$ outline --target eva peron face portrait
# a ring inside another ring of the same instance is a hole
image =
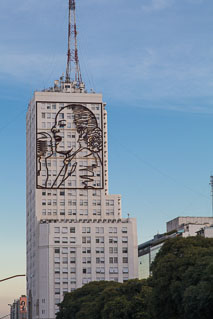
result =
[[[77,104],[67,104],[69,105],[59,104],[37,103],[37,122],[36,147],[37,161],[36,165],[37,175],[37,188],[44,189],[91,189],[99,189],[103,188],[103,139],[101,117],[101,104],[91,104],[87,105]]]

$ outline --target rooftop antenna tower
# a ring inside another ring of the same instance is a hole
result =
[[[79,62],[78,54],[77,37],[76,16],[75,11],[76,5],[75,0],[69,0],[69,13],[68,34],[68,46],[67,59],[66,76],[65,81],[68,82],[75,81],[77,86],[79,87],[82,82],[82,80]],[[72,67],[72,65],[74,67],[74,71]]]
[[[209,183],[211,187],[211,191],[212,205],[212,218],[213,216],[213,177],[211,174],[210,179],[210,183]]]

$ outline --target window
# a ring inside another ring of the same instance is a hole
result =
[[[54,233],[60,233],[60,227],[54,227]]]
[[[56,264],[55,264],[54,268],[55,274],[60,274],[60,266]]]
[[[71,269],[70,267],[70,273],[76,273],[76,268],[72,267]]]
[[[109,243],[117,243],[118,241],[118,237],[109,237]]]
[[[122,227],[122,233],[127,233],[127,227]]]
[[[96,243],[104,243],[104,237],[96,237]]]
[[[82,243],[91,243],[91,237],[82,237]]]
[[[63,247],[62,250],[62,254],[68,254],[68,247]]]
[[[118,273],[118,267],[110,267],[109,269],[109,273]]]
[[[60,294],[60,288],[55,288],[55,294]]]
[[[88,210],[86,209],[87,210],[83,209],[83,211],[81,208],[80,213],[80,215],[86,215],[87,217],[88,213]]]
[[[68,215],[76,215],[77,211],[74,209],[69,209],[68,211]]]
[[[70,237],[70,243],[76,243],[76,238],[74,237]]]
[[[54,252],[56,253],[60,253],[60,248],[55,248]]]
[[[128,247],[122,247],[122,253],[128,253]]]
[[[68,233],[68,228],[66,227],[62,227],[62,233]]]
[[[97,215],[100,216],[101,214],[101,210],[94,209],[93,211],[93,215]]]
[[[128,241],[128,237],[122,237],[122,243],[127,243]]]
[[[70,233],[75,233],[75,227],[70,227]]]
[[[68,243],[68,237],[62,237],[62,243]]]
[[[82,227],[82,233],[90,233],[91,232],[91,228],[89,227]]]
[[[74,247],[72,248],[70,248],[70,254],[75,254],[76,250],[76,248]]]
[[[97,255],[99,253],[104,253],[104,247],[96,247],[96,251]]]
[[[123,267],[123,273],[128,273],[128,267]]]
[[[105,273],[105,268],[103,267],[96,267],[96,273]]]
[[[114,210],[112,209],[106,209],[106,215],[109,216],[114,216]]]
[[[104,233],[104,227],[96,227],[96,233]]]
[[[91,264],[91,257],[83,257],[82,259],[82,263],[87,264]]]
[[[102,263],[102,265],[105,261],[104,257],[96,257],[96,262],[97,264]]]
[[[114,206],[114,200],[106,200],[106,206]]]
[[[123,263],[128,263],[128,257],[123,257]]]
[[[76,262],[76,258],[75,257],[71,257],[70,259],[70,263],[73,264]]]
[[[110,264],[114,263],[118,263],[118,257],[109,257],[109,263],[112,263]]]
[[[91,248],[89,247],[82,247],[82,253],[86,253],[90,254],[91,252]]]
[[[83,268],[82,271],[84,274],[91,274],[91,268]]]
[[[42,215],[46,215],[46,209],[42,209]]]
[[[69,200],[68,203],[69,206],[76,206],[76,200]],[[71,186],[71,185],[70,184],[70,186]]]
[[[55,263],[60,263],[60,257],[55,257],[54,260]]]
[[[110,227],[109,229],[109,233],[117,233],[117,227]]]
[[[118,253],[118,247],[109,247],[109,253]]]
[[[54,243],[60,243],[60,237],[54,237]]]
[[[91,282],[91,278],[83,278],[82,280],[82,284],[85,284]]]

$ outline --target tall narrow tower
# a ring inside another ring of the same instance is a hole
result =
[[[211,174],[210,179],[210,183],[209,183],[211,187],[211,204],[212,216],[213,218],[213,177]]]
[[[75,0],[69,0],[69,20],[67,66],[65,79],[55,81],[54,86],[41,92],[37,90],[29,104],[27,115],[27,177],[26,186],[27,198],[26,202],[27,224],[27,286],[29,319],[53,319],[58,310],[58,303],[63,300],[64,293],[74,290],[91,281],[110,280],[122,282],[131,278],[136,278],[138,274],[137,267],[137,239],[136,220],[132,218],[122,219],[121,208],[121,196],[108,194],[108,158],[107,135],[107,115],[101,94],[87,93],[81,78],[77,47],[77,32],[75,18]]]

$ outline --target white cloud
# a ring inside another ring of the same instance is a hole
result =
[[[174,0],[149,0],[147,4],[142,5],[142,10],[148,12],[156,11],[165,9],[172,6],[174,4]]]

